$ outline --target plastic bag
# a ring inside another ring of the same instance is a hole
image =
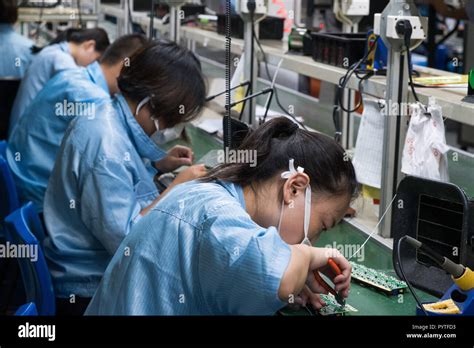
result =
[[[447,158],[447,153],[449,149],[446,143],[445,130],[441,107],[431,98],[430,103],[426,111],[422,105],[418,104],[414,104],[412,114],[403,152],[402,163],[402,172],[406,174],[445,182],[449,181]]]
[[[364,97],[364,111],[358,133],[353,163],[356,172],[358,183],[381,189],[381,181],[383,150],[384,126],[384,117],[383,110],[385,107],[385,101]]]

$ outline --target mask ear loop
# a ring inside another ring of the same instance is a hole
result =
[[[138,105],[135,112],[135,116],[137,116],[139,112],[144,105],[150,101],[151,97],[147,97],[143,99]]]
[[[308,185],[305,192],[305,202],[304,223],[304,239],[302,243],[302,244],[306,244],[310,246],[312,246],[311,242],[308,237],[309,228],[311,213],[310,208],[311,210],[311,189],[310,185]]]
[[[304,223],[304,233],[305,237],[302,243],[306,244],[311,245],[311,243],[307,237],[309,229],[310,212],[311,194],[311,190],[310,186],[307,186],[305,194],[305,200]],[[296,170],[294,164],[294,159],[290,159],[289,164],[289,171],[286,171],[281,174],[281,178],[287,180],[293,176],[299,173],[304,173],[304,168],[300,167],[299,166]],[[284,203],[284,199],[282,199],[282,203],[280,212],[280,216],[278,226],[278,231],[280,234],[280,229],[283,215]]]

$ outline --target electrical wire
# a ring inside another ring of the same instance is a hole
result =
[[[405,235],[398,240],[397,247],[397,262],[400,273],[403,279],[401,280],[405,281],[409,289],[418,305],[425,315],[428,316],[427,312],[426,311],[416,293],[412,287],[405,274],[404,271],[401,260],[401,253],[400,255],[401,247],[401,243],[406,240],[407,236]]]
[[[381,224],[387,213],[392,206],[397,196],[397,194],[395,194],[385,211],[382,215],[377,224],[362,245],[358,248],[356,252],[355,252],[349,257],[346,259],[349,261],[359,253],[373,236],[378,230],[379,225]]]
[[[413,80],[412,67],[412,54],[410,50],[410,45],[412,33],[411,23],[408,21],[406,22],[410,23],[409,28],[405,31],[404,36],[405,45],[407,50],[406,54],[407,54],[409,76],[409,78],[411,90],[416,101],[416,102],[420,103],[420,100],[415,89]]]
[[[268,78],[271,82],[272,80],[276,81],[276,75],[279,71],[279,68],[276,72],[272,79],[272,77],[269,70],[267,58],[262,46],[259,40],[254,33],[254,39],[256,42],[262,54],[266,73],[268,77]],[[304,129],[307,130],[307,128],[304,124],[297,120],[295,116],[288,112],[288,110],[284,107],[280,101],[277,90],[275,87],[274,90],[275,100],[280,109],[288,116],[292,118],[296,123]]]
[[[340,112],[341,110],[349,114],[357,111],[363,104],[362,97],[354,109],[346,108],[342,99],[343,92],[346,88],[348,82],[354,73],[359,80],[358,89],[361,96],[363,92],[363,82],[376,74],[375,70],[360,69],[360,66],[365,62],[376,47],[376,43],[380,36],[376,36],[371,47],[367,51],[363,58],[350,66],[345,75],[340,78],[336,93],[336,100],[333,109],[333,122],[336,130],[334,138],[336,142],[341,142],[342,128],[340,121]],[[363,76],[359,75],[364,72],[367,73]]]
[[[283,57],[279,62],[276,69],[274,74],[273,79],[271,82],[271,84],[270,88],[272,89],[274,95],[275,92],[275,89],[276,79],[280,70],[281,66],[283,62]],[[267,100],[265,104],[265,110],[267,111],[263,119],[262,124],[266,122],[266,120],[270,106],[272,98],[272,97],[271,93],[267,98]]]
[[[342,110],[348,113],[355,112],[361,105],[361,104],[357,106],[354,110],[349,110],[344,107],[342,100],[342,91],[346,88],[347,84],[354,73],[360,79],[359,84],[359,89],[360,89],[363,81],[375,75],[375,71],[368,71],[367,73],[362,79],[358,74],[362,71],[367,71],[366,69],[360,71],[359,68],[368,58],[371,53],[372,53],[376,46],[376,42],[379,37],[377,36],[372,45],[367,51],[363,58],[358,61],[351,66],[346,73],[339,81],[337,95],[336,103],[340,108]]]

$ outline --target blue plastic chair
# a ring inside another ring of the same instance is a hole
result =
[[[1,140],[3,141],[0,141],[0,156],[1,156],[6,159],[6,157],[7,145],[8,145],[6,141],[5,140]]]
[[[26,244],[37,248],[37,260],[34,261],[29,258],[18,258],[19,266],[25,290],[27,302],[35,302],[39,315],[55,315],[55,297],[51,278],[43,252],[38,240],[44,238],[44,231],[33,203],[30,202],[25,205],[8,216],[5,220],[7,235],[8,240],[16,245]]]
[[[10,214],[16,210],[20,208],[20,204],[18,195],[11,171],[6,161],[3,156],[0,156],[0,223]]]
[[[19,309],[15,312],[15,316],[37,316],[38,314],[36,306],[33,302],[29,302],[31,303],[27,303],[18,308]]]

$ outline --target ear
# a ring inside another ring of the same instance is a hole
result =
[[[87,40],[82,43],[82,47],[83,46],[85,50],[90,51],[95,51],[96,44],[95,40]]]
[[[310,179],[308,175],[304,173],[298,173],[286,181],[283,187],[283,198],[286,204],[290,204],[290,202],[295,200],[298,196],[305,193],[306,188],[310,183]]]

